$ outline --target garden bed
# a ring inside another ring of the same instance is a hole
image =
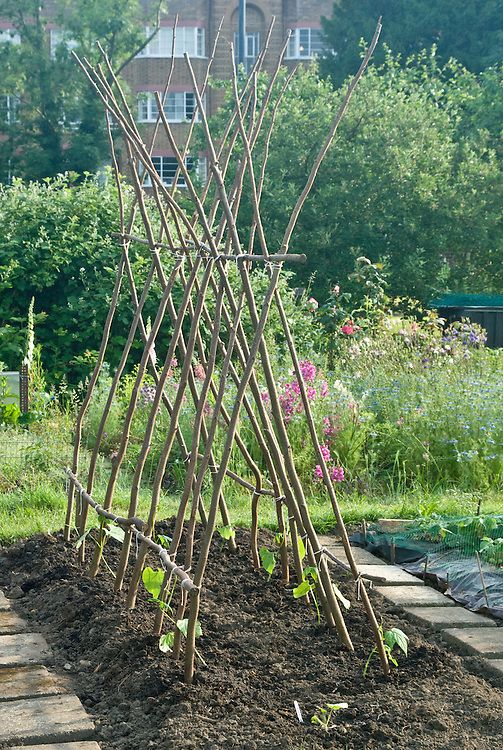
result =
[[[70,673],[72,686],[96,722],[102,749],[225,750],[344,748],[350,750],[400,748],[409,750],[492,749],[503,730],[503,692],[467,671],[457,656],[424,640],[419,631],[396,615],[396,609],[377,600],[386,627],[399,626],[410,636],[409,658],[398,656],[399,666],[388,680],[381,676],[377,659],[365,679],[361,674],[372,643],[362,607],[355,603],[345,617],[357,652],[351,655],[340,646],[336,636],[317,623],[312,612],[273,576],[271,580],[250,567],[248,531],[237,531],[238,553],[230,556],[219,539],[214,541],[205,592],[203,634],[197,644],[208,666],[198,665],[194,686],[188,690],[183,684],[181,669],[159,651],[151,630],[155,608],[142,588],[137,609],[128,615],[123,608],[123,596],[110,594],[110,574],[104,571],[95,581],[83,576],[75,560],[74,549],[59,537],[38,536],[5,549],[0,564],[0,587],[16,598],[15,606],[35,630],[43,631],[52,646],[57,669]],[[346,702],[350,705],[335,716],[333,729],[327,732],[309,722],[318,707],[333,702]],[[111,566],[115,566],[118,548],[110,541],[104,553]],[[292,702],[298,701],[306,723],[299,724]],[[340,584],[346,594],[354,588],[349,582]]]

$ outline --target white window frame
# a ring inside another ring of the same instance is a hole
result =
[[[78,42],[74,39],[65,31],[61,29],[50,29],[49,35],[50,37],[50,51],[51,59],[56,59],[57,51],[60,46],[64,46],[68,54],[79,46]]]
[[[3,120],[4,124],[10,125],[19,122],[18,111],[20,104],[20,99],[16,95],[6,94],[0,94],[0,100],[3,100],[4,106],[2,106],[2,110],[5,116]]]
[[[177,169],[178,163],[175,156],[170,155],[151,156],[154,165],[165,186],[170,187],[173,185],[173,180]],[[195,158],[191,156],[186,156],[185,161],[189,171],[195,167],[195,173],[198,179],[204,183],[207,177],[207,161],[205,156]],[[186,188],[184,176],[180,173],[177,183],[177,188]],[[151,176],[147,174],[143,182],[143,187],[152,187]],[[142,175],[143,169],[143,165],[140,164],[139,174]],[[168,176],[168,166],[170,167],[171,177]]]
[[[18,45],[21,43],[21,39],[20,35],[18,31],[14,29],[0,29],[0,43],[8,43]]]
[[[313,59],[322,53],[322,29],[319,27],[298,27],[293,29],[287,47],[286,59]],[[313,39],[313,32],[317,35],[317,39]]]
[[[188,26],[178,26],[176,30],[174,55],[177,57],[183,57],[186,52],[192,58],[206,58],[206,33],[204,27]],[[151,41],[138,53],[137,57],[154,58],[170,58],[172,53],[173,27],[161,27]],[[148,39],[154,31],[154,27],[145,27],[145,35]]]
[[[252,68],[260,52],[260,32],[248,32],[246,35],[245,52],[246,50],[245,61],[245,68],[247,72]],[[234,32],[234,51],[236,60],[238,59],[239,51],[239,36],[238,32]]]
[[[193,112],[197,105],[195,94],[191,91],[183,91],[179,92],[168,92],[164,106],[164,112],[168,122],[177,123],[190,122],[192,118]],[[147,123],[156,122],[158,115],[157,102],[153,92],[138,92],[138,122],[142,122]],[[198,108],[196,118],[196,122],[200,122],[200,113]],[[203,106],[205,109],[205,97],[203,97]]]

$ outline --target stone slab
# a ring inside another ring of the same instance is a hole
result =
[[[377,591],[389,601],[398,606],[407,607],[454,607],[455,603],[440,592],[428,586],[414,586],[399,586],[395,587],[387,586],[374,586],[374,591]]]
[[[368,564],[387,565],[387,562],[377,557],[367,550],[361,547],[353,546],[352,550],[355,561],[357,565]],[[323,536],[318,536],[320,544],[325,547],[343,562],[347,562],[346,554],[343,545],[337,542],[333,537]]]
[[[491,670],[503,678],[503,658],[499,659],[490,659],[484,660]]]
[[[4,593],[0,589],[0,611],[5,611],[11,609],[9,600],[5,597]]]
[[[17,667],[13,668],[0,668],[0,702],[3,701],[65,693],[64,688],[50,672],[44,667]]]
[[[28,630],[28,626],[26,622],[14,612],[11,609],[6,611],[0,611],[0,635],[9,634],[17,634]]]
[[[453,645],[466,654],[474,655],[491,658],[503,658],[503,627],[498,627],[494,628],[469,628],[465,629],[457,628],[447,629],[442,632],[442,637],[449,643]]]
[[[385,579],[379,582],[379,586],[424,586],[423,582],[409,573],[396,566],[392,565],[363,564],[359,566],[359,571],[363,574]]]
[[[77,742],[37,745],[27,745],[10,748],[10,750],[101,750],[99,745],[94,741],[87,742]]]
[[[46,641],[43,636],[37,633],[26,633],[14,635],[0,635],[0,667],[25,666],[35,664],[40,665],[49,662],[52,657],[51,651]]]
[[[6,702],[0,705],[0,743],[20,742],[25,745],[38,743],[43,744],[63,742],[73,740],[85,740],[92,739],[94,728],[92,721],[87,715],[78,698],[72,695],[61,695],[39,698]]]
[[[430,627],[436,630],[442,630],[455,627],[460,628],[478,627],[482,628],[486,627],[495,628],[496,626],[495,622],[488,618],[470,611],[462,607],[447,608],[437,607],[413,607],[404,609],[405,614],[415,621],[424,626]]]
[[[378,519],[377,523],[380,530],[384,533],[392,534],[396,533],[400,533],[404,531],[407,527],[415,523],[414,519]]]

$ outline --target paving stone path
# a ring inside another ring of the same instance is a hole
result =
[[[405,616],[412,621],[437,633],[444,643],[448,644],[463,656],[478,656],[482,658],[485,669],[503,677],[503,627],[497,627],[494,620],[465,609],[438,591],[427,586],[419,579],[396,566],[389,564],[362,548],[354,547],[355,560],[362,574],[371,576],[374,581],[380,579],[374,589],[391,603],[402,608]],[[342,544],[333,537],[320,535],[320,543],[342,562],[348,563]]]
[[[77,697],[67,690],[62,679],[50,672],[45,665],[52,662],[52,651],[41,634],[29,632],[28,624],[14,613],[8,600],[0,590],[0,744],[14,750],[100,750],[99,746],[93,739],[95,732],[94,725]]]

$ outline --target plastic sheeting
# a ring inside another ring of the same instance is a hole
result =
[[[406,540],[402,538],[395,541],[392,535],[371,531],[367,535],[366,545],[361,533],[351,535],[352,542],[389,561],[394,557],[394,562],[413,575],[430,581],[445,594],[472,611],[486,613],[503,620],[503,569],[481,561],[480,568],[476,555],[464,555],[458,550],[435,550],[436,545],[419,540]]]

